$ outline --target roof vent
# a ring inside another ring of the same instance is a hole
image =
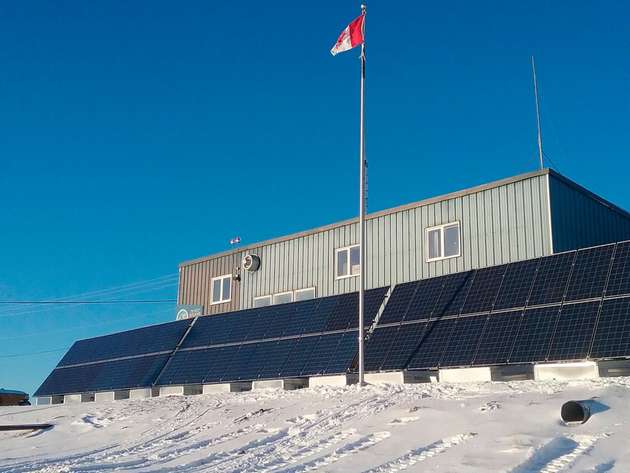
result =
[[[257,255],[253,254],[246,254],[242,260],[242,267],[249,272],[253,272],[258,270],[260,266],[260,259]]]

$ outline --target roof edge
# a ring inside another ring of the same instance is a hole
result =
[[[442,201],[477,193],[486,190],[506,185],[535,177],[546,175],[552,173],[563,178],[560,174],[548,168],[538,170],[509,177],[461,190],[382,210],[366,215],[366,220],[368,220],[427,205]],[[349,219],[282,236],[254,243],[233,249],[215,253],[181,262],[179,268],[185,267],[212,259],[236,254],[271,244],[277,243],[294,239],[329,230],[357,222],[359,217]],[[570,183],[573,183],[568,179],[564,178]]]

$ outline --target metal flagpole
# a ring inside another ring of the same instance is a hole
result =
[[[536,108],[537,126],[537,134],[538,150],[540,166],[540,170],[544,168],[543,158],[542,141],[541,127],[539,106],[538,89],[536,73],[534,57],[532,54],[531,61],[533,74],[534,88]]]
[[[365,23],[366,5],[361,5],[363,20],[363,42],[361,46],[361,70],[360,93],[360,190],[359,221],[360,233],[360,256],[359,261],[360,265],[359,286],[359,333],[358,337],[359,351],[359,385],[364,386],[364,342],[365,338],[364,323],[365,259],[365,154],[365,133],[364,110],[365,80],[366,57],[365,54]]]

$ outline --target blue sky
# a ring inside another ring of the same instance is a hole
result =
[[[178,262],[226,249],[230,238],[239,235],[248,243],[351,217],[357,214],[358,54],[354,51],[333,58],[328,52],[342,28],[359,13],[359,2],[331,1],[315,2],[78,2],[4,2],[0,7],[0,193],[1,202],[0,299],[39,299],[70,296],[101,298],[174,298]],[[557,170],[625,208],[630,208],[629,190],[630,44],[627,28],[630,7],[622,2],[370,2],[368,8],[367,146],[370,210],[383,209],[537,168],[535,118],[529,57],[535,54],[541,88],[544,145]],[[33,392],[73,340],[173,319],[175,309],[169,305],[141,306],[16,307],[1,305],[0,310],[0,386]],[[108,288],[120,288],[98,295],[80,295]]]

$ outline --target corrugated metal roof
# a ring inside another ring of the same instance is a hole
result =
[[[559,179],[614,211],[630,219],[630,213],[595,194],[555,171],[548,168],[539,170],[510,177],[465,189],[383,210],[366,215],[367,220],[431,204],[480,192],[486,190],[503,186],[535,177],[548,174]],[[283,236],[212,254],[180,263],[180,267],[186,266],[215,258],[246,251],[263,246],[306,236],[335,228],[357,222],[359,217],[350,219]]]

